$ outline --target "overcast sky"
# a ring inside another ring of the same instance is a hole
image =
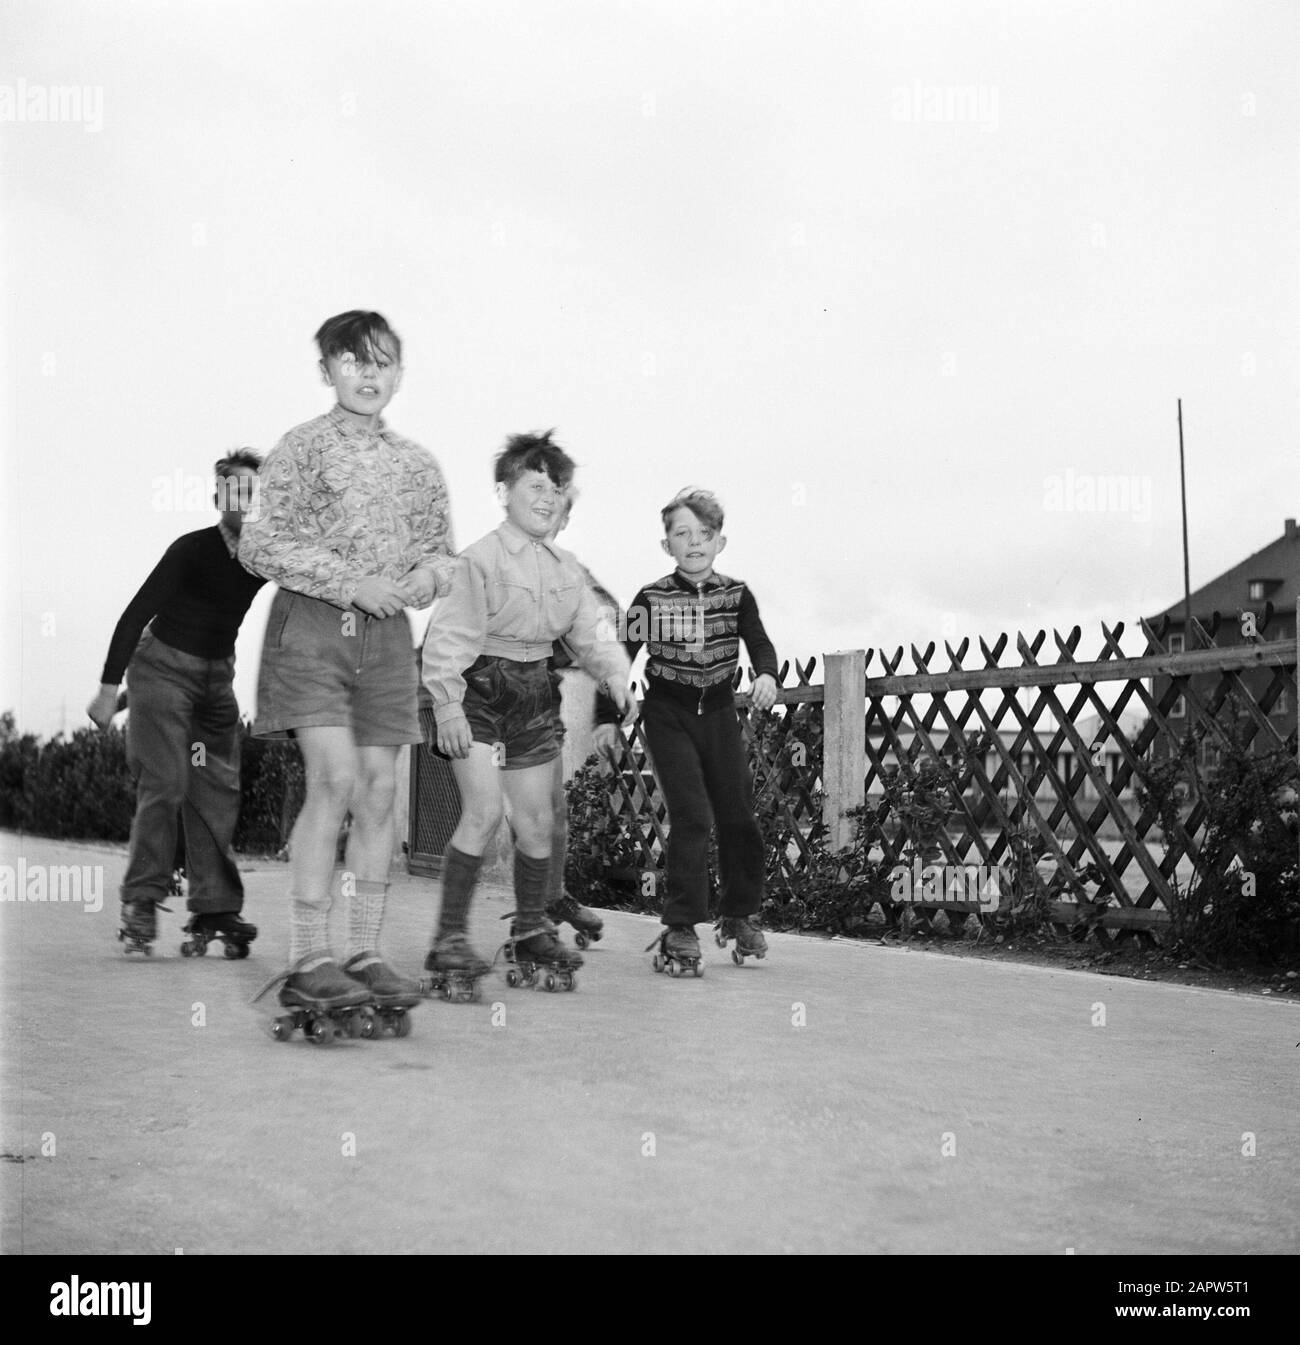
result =
[[[120,610],[176,535],[211,524],[206,476],[215,457],[240,444],[268,450],[285,430],[329,408],[310,337],[324,317],[353,306],[384,311],[404,339],[406,374],[387,421],[434,452],[448,478],[460,546],[496,526],[490,459],[508,433],[553,427],[579,463],[580,498],[565,542],[621,597],[667,570],[657,510],[684,483],[716,489],[729,510],[721,569],[749,580],[781,657],[1081,624],[1086,655],[1098,650],[1100,625],[1156,612],[1182,596],[1176,398],[1184,399],[1193,588],[1274,539],[1297,510],[1299,5],[1168,0],[1071,3],[595,3],[64,2],[8,0],[0,12],[0,153],[3,157],[4,625],[0,703],[37,734],[81,726]],[[240,635],[237,692],[251,712],[266,594]]]

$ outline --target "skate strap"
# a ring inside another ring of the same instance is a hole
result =
[[[260,990],[249,1000],[250,1004],[256,1003],[277,986],[284,984],[294,973],[294,968],[289,968],[277,974]]]

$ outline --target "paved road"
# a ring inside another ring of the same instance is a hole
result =
[[[1294,1252],[1300,1249],[1296,1172],[1300,1137],[1300,1014],[1290,1002],[777,934],[767,961],[738,968],[708,944],[706,976],[677,982],[651,973],[643,948],[657,928],[648,918],[613,913],[574,994],[509,989],[494,977],[480,1006],[421,1005],[408,1040],[274,1043],[248,999],[287,955],[286,867],[267,863],[247,872],[248,913],[264,930],[248,962],[178,957],[179,914],[164,917],[164,937],[152,961],[126,960],[114,938],[122,852],[0,834],[0,880],[53,864],[100,865],[105,903],[97,914],[77,904],[2,903],[3,1039],[3,1251],[211,1253],[465,1251],[662,1252]],[[418,969],[437,902],[433,884],[403,876],[394,885],[385,943],[396,962]],[[492,888],[478,900],[473,931],[485,949],[498,941],[508,894]]]

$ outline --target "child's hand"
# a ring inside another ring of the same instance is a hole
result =
[[[751,704],[760,711],[767,711],[773,707],[777,699],[777,686],[774,678],[768,674],[763,674],[755,679],[751,691]]]
[[[437,744],[439,751],[452,758],[463,759],[468,757],[473,740],[471,730],[467,720],[463,715],[459,717],[437,724]]]
[[[107,729],[118,707],[117,687],[101,686],[100,690],[87,707],[87,714],[100,730]]]
[[[423,609],[431,605],[437,593],[437,585],[434,576],[426,570],[413,570],[400,581],[400,586],[406,596],[406,605],[418,609]]]
[[[614,761],[618,755],[619,741],[617,730],[615,725],[611,723],[603,723],[596,726],[593,732],[593,746],[596,752],[610,761]]]
[[[372,575],[359,583],[353,597],[352,605],[368,615],[384,618],[393,616],[401,612],[408,603],[403,587],[395,581]]]
[[[614,703],[620,714],[622,722],[626,724],[635,718],[636,706],[627,685],[606,683],[606,690],[609,697]]]

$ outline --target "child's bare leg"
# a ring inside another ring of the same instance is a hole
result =
[[[330,958],[328,923],[338,833],[352,799],[358,763],[357,751],[349,728],[337,726],[299,728],[296,735],[303,756],[306,781],[306,797],[292,832],[290,869],[292,902],[290,960],[294,964],[304,963],[304,971]]]
[[[552,836],[547,891],[547,907],[556,905],[562,899],[564,887],[563,879],[568,837],[567,818],[567,799],[564,789],[562,757],[557,757],[551,767]]]
[[[396,786],[397,747],[366,745],[357,748],[358,770],[351,806],[353,818],[346,849],[343,883],[348,912],[348,936],[345,968],[352,974],[365,973],[368,985],[381,972],[385,973],[381,989],[392,996],[404,988],[394,983],[396,974],[381,965],[378,949],[388,887],[393,844],[393,809]],[[409,994],[419,988],[413,983],[404,987]]]

